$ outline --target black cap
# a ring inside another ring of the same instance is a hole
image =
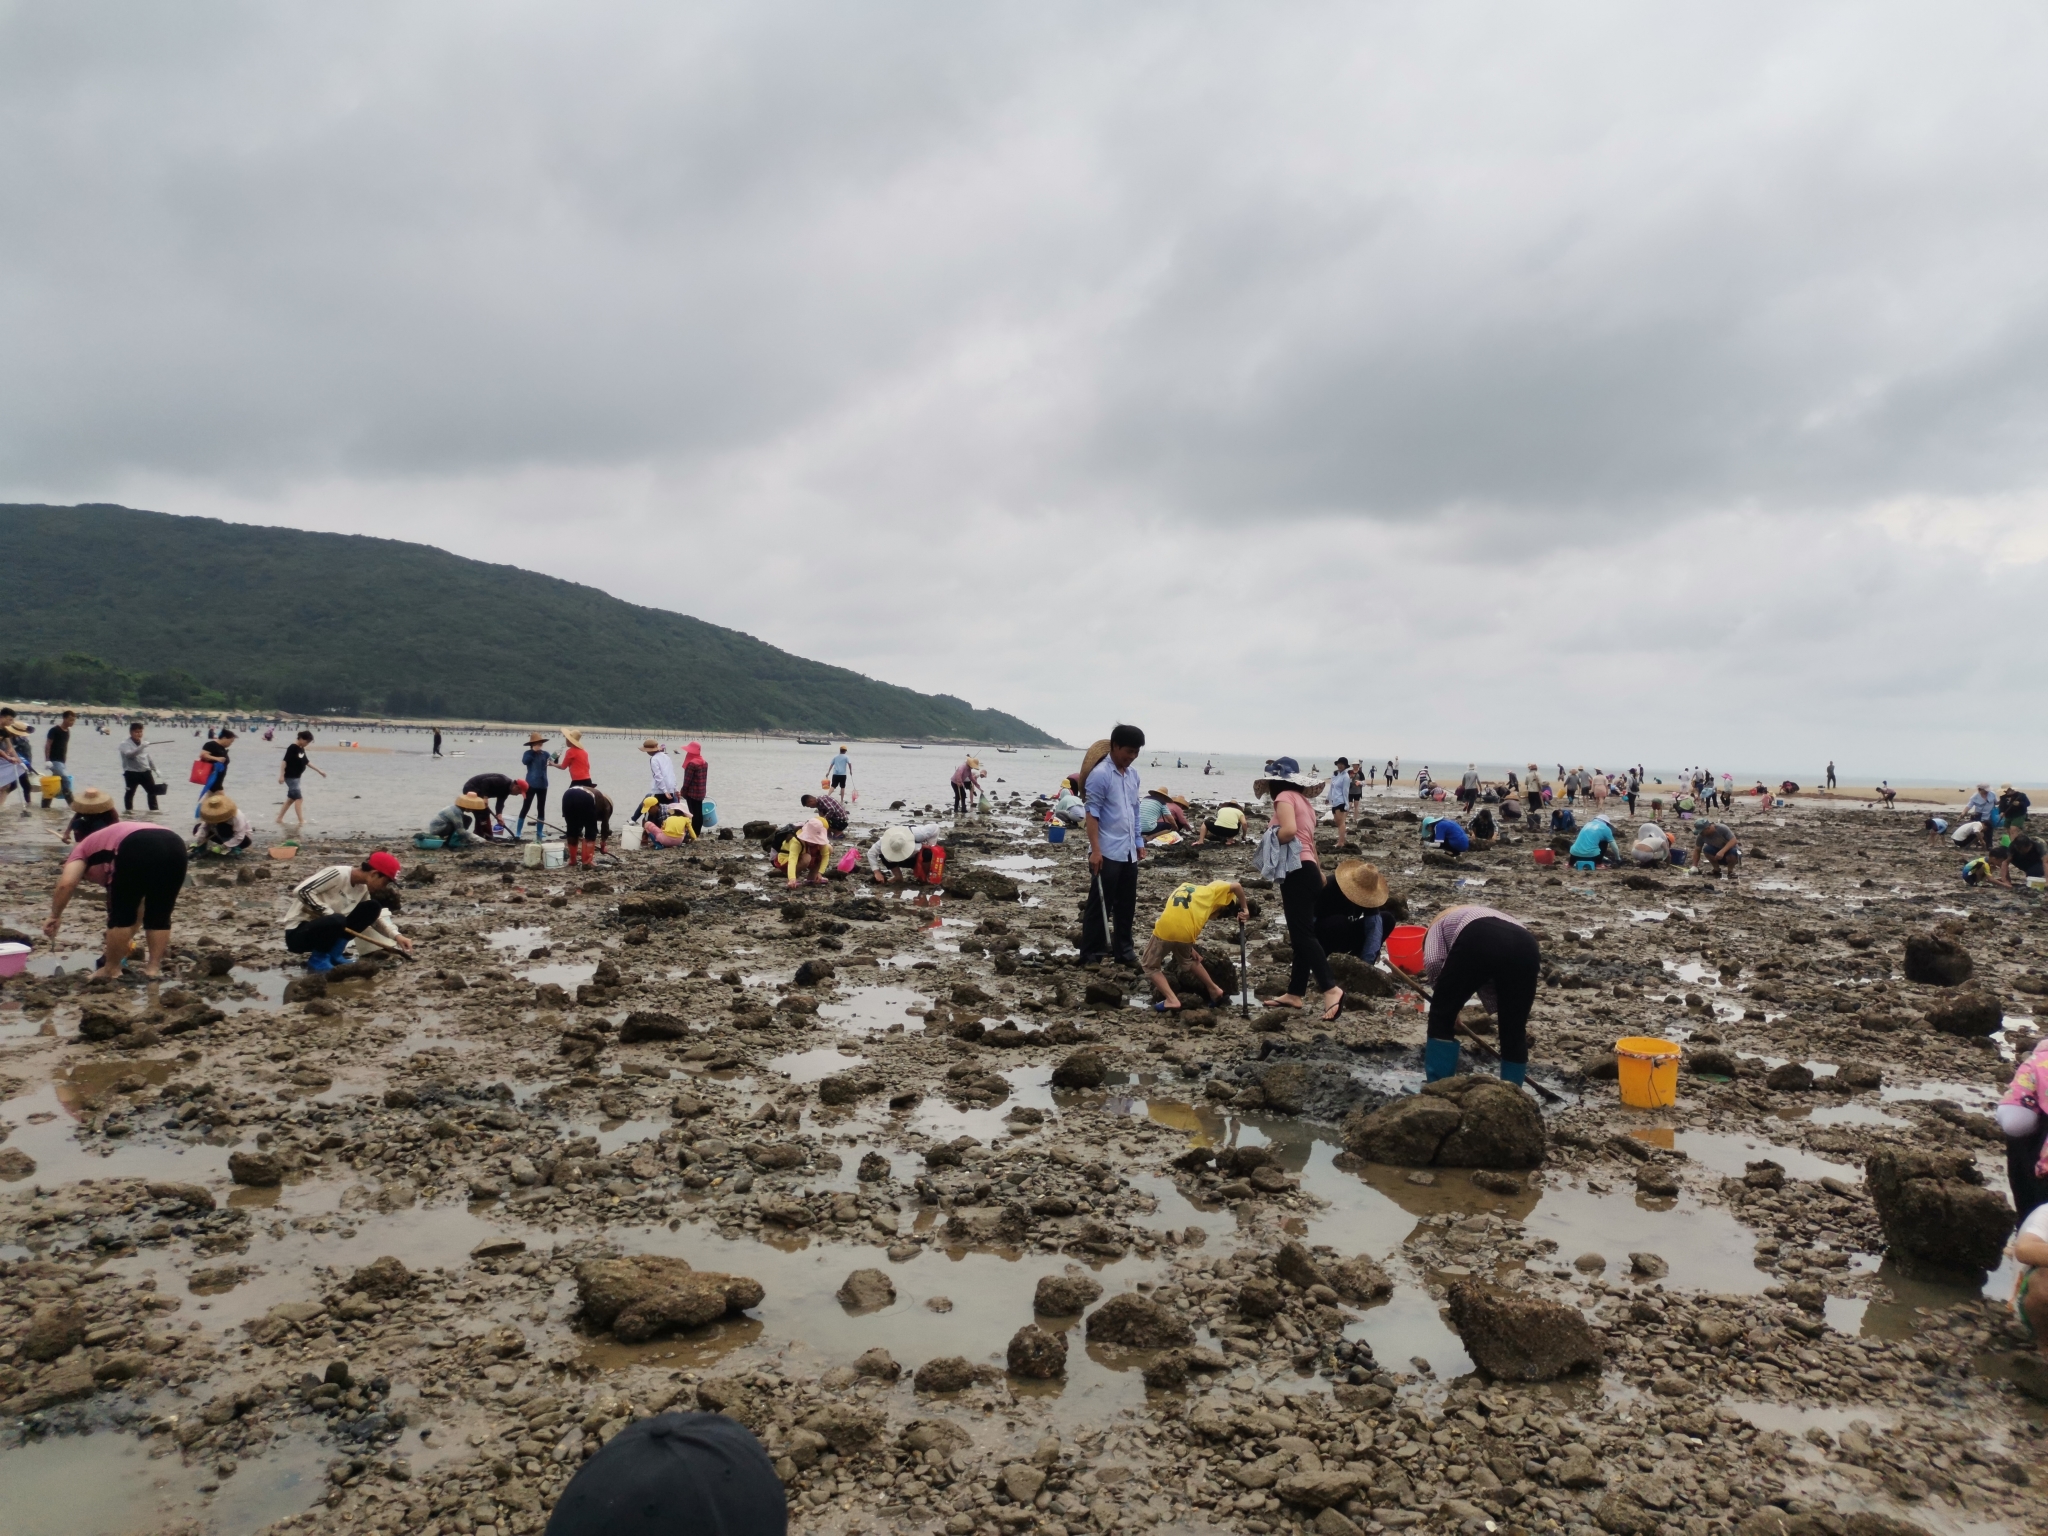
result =
[[[631,1423],[595,1454],[569,1482],[550,1517],[544,1536],[674,1536],[681,1531],[709,1536],[787,1536],[788,1514],[784,1489],[761,1443],[739,1422],[719,1414],[670,1412]]]

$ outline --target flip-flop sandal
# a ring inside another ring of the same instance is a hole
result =
[[[1268,999],[1260,998],[1261,1006],[1271,1009],[1293,1009],[1298,1010],[1305,1007],[1305,1002],[1286,1003],[1275,999]]]
[[[1177,1004],[1169,1005],[1163,1000],[1155,1000],[1151,1005],[1151,1011],[1158,1013],[1169,1013],[1183,1011],[1182,1006]]]

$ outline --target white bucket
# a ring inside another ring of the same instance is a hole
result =
[[[638,822],[628,822],[621,830],[619,836],[619,846],[626,850],[635,850],[641,848],[643,841],[643,831],[642,824]]]
[[[544,858],[543,845],[539,843],[527,843],[522,846],[521,862],[524,868],[535,869],[544,868]]]
[[[548,869],[558,869],[564,867],[566,860],[566,844],[559,842],[552,842],[539,845],[543,855],[543,868]]]

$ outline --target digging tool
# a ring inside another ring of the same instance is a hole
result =
[[[1498,1064],[1501,1058],[1491,1045],[1460,1022],[1455,1026],[1459,1034],[1474,1047],[1483,1060]],[[1433,1001],[1432,995],[1426,987],[1397,969],[1389,967],[1386,973],[1415,992],[1426,1001]],[[1547,1103],[1560,1104],[1566,1102],[1561,1096],[1534,1079],[1525,1076],[1525,1084]]]

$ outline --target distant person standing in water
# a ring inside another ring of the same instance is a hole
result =
[[[158,798],[164,791],[164,786],[157,781],[154,763],[144,739],[145,727],[143,721],[131,722],[128,735],[118,748],[125,785],[124,810],[132,811],[136,790],[141,789],[146,792],[149,812],[158,811]]]
[[[708,792],[708,761],[704,758],[699,742],[693,741],[686,744],[681,787],[683,798],[689,809],[694,830],[700,837],[704,831],[703,808]]]
[[[315,738],[311,730],[301,730],[284,751],[279,778],[284,787],[286,798],[277,815],[276,824],[281,825],[288,812],[296,812],[296,829],[303,831],[305,824],[302,778],[309,769],[325,778],[325,771],[312,764],[307,749]]]
[[[843,744],[828,766],[829,787],[835,796],[843,800],[852,770],[848,746]]]
[[[434,728],[432,739],[432,755],[437,758],[442,756],[443,735],[439,728]]]

